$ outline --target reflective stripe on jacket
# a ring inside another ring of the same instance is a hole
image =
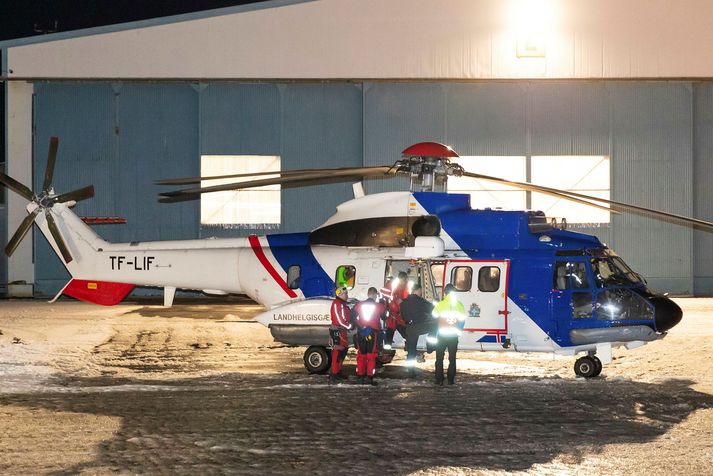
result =
[[[341,327],[347,329],[351,329],[351,311],[345,301],[339,298],[335,298],[332,302],[330,311],[331,317],[331,321],[333,326]]]
[[[433,314],[434,318],[438,318],[439,334],[443,336],[450,335],[460,335],[464,326],[466,317],[465,309],[463,305],[453,294],[447,296],[436,305],[433,310]]]

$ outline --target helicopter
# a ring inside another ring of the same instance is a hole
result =
[[[470,172],[451,160],[459,156],[449,145],[425,141],[404,149],[401,159],[389,165],[274,172],[158,180],[161,185],[191,185],[217,179],[247,179],[234,183],[186,188],[161,193],[160,203],[198,199],[202,193],[253,188],[273,184],[289,187],[354,180],[354,199],[338,205],[335,213],[314,231],[233,238],[119,243],[108,243],[71,210],[77,202],[94,196],[93,185],[58,195],[51,186],[59,140],[52,137],[42,188],[38,193],[1,172],[0,183],[27,199],[27,215],[4,250],[9,257],[35,223],[72,276],[53,301],[63,294],[100,305],[117,305],[136,286],[163,287],[165,306],[171,306],[177,289],[202,291],[210,295],[244,294],[268,309],[256,318],[281,343],[307,347],[303,361],[309,373],[324,373],[330,368],[329,308],[337,286],[348,288],[350,295],[362,300],[370,287],[382,287],[404,271],[411,283],[419,283],[427,300],[441,299],[446,283],[454,284],[456,295],[468,312],[459,346],[463,350],[538,352],[577,357],[573,368],[577,377],[595,378],[612,359],[612,348],[633,349],[661,338],[682,319],[682,310],[672,300],[649,289],[645,280],[595,236],[574,232],[537,210],[512,211],[472,208],[469,194],[447,193],[448,176],[470,177],[556,197],[617,213],[630,211],[705,229],[713,229],[711,222],[598,197]],[[410,178],[410,191],[365,194],[360,181],[371,177],[405,176]],[[398,334],[393,343],[394,349],[405,344]],[[426,349],[425,336],[421,336],[418,349]]]

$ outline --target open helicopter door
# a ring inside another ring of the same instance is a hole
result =
[[[442,283],[442,289],[449,283],[455,286],[458,299],[463,303],[467,314],[464,331],[460,346],[474,348],[480,347],[484,350],[501,348],[509,345],[508,314],[507,291],[510,260],[450,260],[445,262]]]

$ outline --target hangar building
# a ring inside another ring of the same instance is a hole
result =
[[[467,168],[601,196],[713,221],[713,60],[713,20],[703,12],[705,1],[655,2],[644,0],[580,2],[561,0],[274,0],[260,3],[155,20],[0,43],[6,102],[6,171],[12,177],[40,189],[50,136],[60,136],[60,150],[53,186],[61,193],[93,183],[97,196],[76,205],[79,215],[125,217],[127,225],[99,225],[96,230],[109,241],[165,240],[311,230],[333,213],[335,206],[353,195],[350,183],[244,193],[237,208],[226,210],[218,199],[161,205],[154,180],[219,172],[392,164],[406,146],[426,140],[451,144]],[[454,181],[451,189],[471,191],[475,207],[541,208],[550,215],[567,217],[571,228],[598,235],[658,290],[679,294],[713,294],[713,234],[642,216],[590,212],[524,192],[504,191],[485,184]],[[69,277],[39,232],[0,266],[0,280],[11,295],[54,295]],[[9,192],[2,206],[0,240],[7,241],[25,215],[25,200]],[[405,180],[366,180],[366,193],[407,188]]]

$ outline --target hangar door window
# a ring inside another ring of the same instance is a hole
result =
[[[448,191],[454,193],[466,193],[471,195],[471,205],[473,209],[494,208],[500,208],[508,210],[521,210],[526,208],[526,192],[521,190],[491,182],[465,177],[448,177]],[[526,156],[462,156],[451,160],[463,166],[467,171],[520,182],[526,181]]]
[[[527,182],[548,187],[571,191],[606,199],[610,199],[610,160],[608,156],[462,156],[451,160],[463,166],[467,171],[514,181]],[[454,193],[466,193],[471,195],[471,205],[474,209],[495,208],[510,210],[542,210],[548,217],[565,218],[567,223],[600,224],[610,222],[610,212],[559,198],[534,192],[524,191],[496,183],[465,177],[450,177],[448,183],[448,191]]]
[[[610,199],[610,161],[608,156],[533,156],[531,164],[531,181],[536,184],[575,192],[600,198]],[[548,195],[532,193],[531,209],[543,211],[549,217],[566,218],[567,223],[586,223],[597,224],[610,222],[610,212]]]
[[[207,193],[201,195],[201,225],[243,225],[251,227],[267,226],[281,224],[281,192],[280,185],[270,185],[247,190],[243,190]],[[280,156],[236,155],[202,155],[201,160],[201,177],[272,172],[280,172],[281,168]],[[201,181],[201,187],[227,184],[251,179],[250,177],[242,178],[232,178],[208,180]],[[275,178],[279,175],[261,175],[254,179]]]

